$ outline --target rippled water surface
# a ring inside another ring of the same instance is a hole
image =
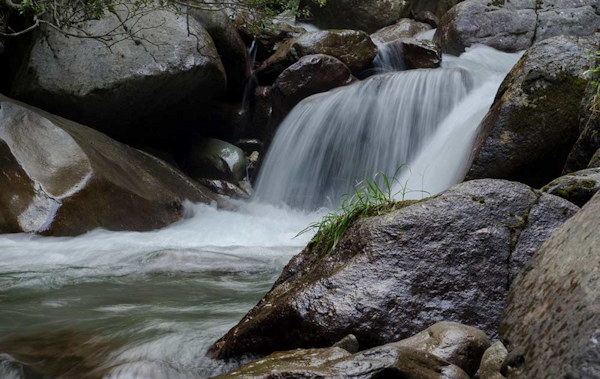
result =
[[[32,364],[47,374],[78,378],[201,378],[223,371],[228,367],[203,357],[209,345],[225,333],[268,291],[287,261],[305,245],[309,236],[294,238],[296,234],[320,216],[265,205],[240,203],[237,211],[218,211],[207,206],[193,206],[194,216],[160,231],[143,233],[96,231],[77,238],[55,238],[14,235],[0,237],[0,352],[12,355],[0,355],[0,378],[19,378],[17,365],[12,359]]]

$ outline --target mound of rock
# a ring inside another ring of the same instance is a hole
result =
[[[493,105],[481,125],[473,163],[467,175],[467,179],[486,178],[501,178],[523,182],[539,188],[560,175],[568,155],[580,132],[579,114],[580,104],[585,95],[587,80],[585,73],[595,63],[590,51],[596,51],[600,42],[600,34],[590,37],[554,37],[538,43],[528,50],[509,73],[500,87]]]
[[[438,321],[454,321],[477,327],[491,336],[495,335],[511,280],[541,245],[560,225],[577,211],[578,207],[560,198],[542,193],[522,184],[498,180],[478,180],[461,184],[435,197],[416,203],[399,203],[399,208],[384,215],[359,219],[350,226],[334,251],[324,251],[315,243],[310,244],[286,266],[273,288],[239,323],[211,347],[210,355],[223,359],[249,354],[265,354],[294,348],[327,347],[349,334],[355,335],[364,349],[406,338]]]
[[[207,203],[216,203],[216,197],[205,188],[189,179],[170,165],[150,155],[117,142],[103,134],[84,126],[12,100],[0,95],[0,167],[4,177],[0,182],[0,233],[30,232],[56,236],[76,235],[98,228],[113,230],[127,230],[144,231],[163,227],[182,218],[184,201]]]
[[[274,353],[265,358],[251,362],[229,373],[216,377],[222,379],[243,377],[247,378],[266,379],[275,377],[293,379],[317,378],[332,379],[353,377],[362,379],[379,378],[438,379],[467,379],[476,372],[485,349],[491,344],[483,332],[474,328],[454,323],[439,323],[408,339],[353,354],[344,349],[337,347],[314,349],[300,349]]]
[[[261,83],[271,84],[287,68],[296,62],[302,57],[307,55],[324,54],[337,58],[347,66],[353,73],[357,74],[370,65],[377,53],[377,48],[367,33],[351,30],[325,30],[323,31],[305,33],[298,37],[284,42],[273,55],[266,60],[257,71],[257,75]]]
[[[225,71],[211,37],[195,19],[189,18],[189,30],[186,18],[167,11],[155,11],[126,22],[131,38],[109,46],[95,39],[83,38],[72,38],[48,28],[39,33],[28,50],[13,81],[11,96],[25,102],[66,118],[88,125],[112,136],[127,137],[140,132],[139,128],[147,121],[179,104],[183,100],[193,97],[198,101],[208,101],[224,93],[227,81]],[[80,26],[84,31],[93,35],[101,35],[121,25],[115,15],[108,14],[101,19],[89,21]]]
[[[371,35],[372,40],[382,42],[390,42],[402,38],[411,38],[420,33],[431,29],[430,25],[410,19],[405,18],[398,21],[396,24],[388,26],[379,30]]]
[[[600,210],[600,194],[597,195],[545,242],[524,271],[514,282],[510,291],[500,329],[500,337],[510,352],[503,366],[503,373],[508,379],[553,378],[596,378],[600,372],[600,313],[598,307],[600,300],[599,272],[600,264],[600,229],[598,225]]]
[[[466,0],[449,10],[441,20],[435,36],[436,40],[440,42],[444,53],[458,55],[464,52],[466,48],[475,44],[484,44],[503,51],[513,52],[526,49],[535,43],[553,37],[562,35],[585,36],[593,35],[597,31],[600,24],[600,17],[597,0],[546,0],[542,1],[530,0],[508,1]]]

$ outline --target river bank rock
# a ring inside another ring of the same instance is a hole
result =
[[[13,81],[11,96],[55,114],[88,125],[112,136],[127,138],[138,135],[144,124],[188,98],[194,97],[197,101],[208,101],[224,94],[227,81],[225,71],[211,37],[195,19],[190,18],[189,33],[186,18],[167,11],[156,11],[127,23],[134,37],[108,47],[96,39],[68,37],[49,28],[38,34],[27,52]],[[101,19],[87,22],[81,26],[87,32],[93,34],[103,34],[121,24],[114,15],[109,14]]]
[[[591,168],[562,176],[554,180],[542,188],[544,192],[561,197],[581,207],[586,203],[594,196],[596,192],[600,191],[600,168]]]
[[[440,67],[442,60],[442,54],[439,44],[433,41],[427,40],[420,40],[409,38],[405,39],[401,39],[388,43],[386,47],[389,49],[393,49],[398,51],[406,69],[433,68]]]
[[[481,361],[480,372],[480,379],[506,379],[501,373],[501,368],[504,361],[508,353],[505,347],[502,342],[498,341],[493,345],[485,351]]]
[[[313,1],[307,0],[301,0],[300,6],[310,8],[311,15],[310,22],[321,29],[346,29],[361,30],[368,33],[372,33],[384,27],[391,25],[401,18],[408,16],[409,12],[408,5],[408,1],[402,0],[363,0],[359,2],[348,0],[329,0],[322,6]]]
[[[143,231],[163,227],[182,218],[183,214],[183,202],[187,200],[200,203],[217,203],[216,197],[208,190],[189,179],[170,165],[150,155],[117,142],[92,129],[7,98],[0,95],[0,165],[5,178],[0,182],[0,205],[3,210],[0,216],[0,231],[4,233],[30,232],[56,236],[69,236],[81,234],[96,228]]]
[[[509,73],[501,85],[491,108],[481,124],[472,165],[467,175],[467,179],[484,178],[501,178],[518,181],[537,187],[542,186],[560,175],[568,154],[579,135],[579,106],[585,94],[587,79],[585,73],[594,63],[594,57],[588,53],[597,49],[600,42],[600,33],[592,37],[554,37],[538,43],[528,50]]]
[[[596,194],[581,210],[546,241],[524,271],[512,284],[500,329],[500,337],[507,347],[509,354],[503,366],[503,373],[508,379],[527,378],[596,378],[600,370],[600,330],[600,313],[597,308],[600,303],[600,289],[598,283],[600,260],[600,229],[599,225],[600,203],[600,194]]]
[[[569,0],[565,1],[553,0],[538,1],[534,0],[527,0],[509,1],[467,0],[460,3],[448,11],[441,20],[435,36],[436,40],[440,42],[443,52],[459,56],[466,48],[475,44],[484,44],[503,51],[514,52],[527,49],[537,42],[553,37],[562,35],[585,36],[593,35],[597,31],[600,24],[600,17],[597,0]]]
[[[270,84],[287,68],[304,56],[318,54],[323,54],[335,57],[341,61],[355,74],[366,68],[373,60],[377,53],[377,48],[367,33],[351,30],[325,30],[316,32],[309,32],[283,43],[274,54],[263,63],[256,73],[261,83]]]
[[[298,103],[303,99],[317,93],[325,92],[335,88],[349,84],[355,80],[349,68],[341,61],[336,58],[326,55],[319,54],[305,56],[282,72],[278,77],[273,86],[274,94],[277,98],[278,104],[277,108],[286,114]]]
[[[283,378],[290,379],[330,379],[353,378],[366,379],[389,378],[424,379],[469,379],[468,375],[458,367],[434,355],[417,350],[392,344],[388,344],[352,355],[339,347],[316,349],[301,349],[275,353],[265,358],[254,361],[226,374],[214,377],[214,379],[231,379],[235,378],[258,379]]]
[[[420,33],[431,29],[431,26],[425,23],[415,21],[415,20],[404,18],[399,20],[396,24],[388,26],[377,31],[371,35],[371,40],[382,42],[390,42],[402,38],[411,38]]]
[[[461,184],[435,197],[416,203],[400,203],[400,208],[384,215],[359,219],[350,226],[333,252],[325,252],[312,243],[290,261],[270,292],[239,323],[211,347],[210,354],[216,358],[225,359],[246,354],[268,354],[277,350],[330,346],[348,334],[354,334],[364,349],[406,338],[438,321],[453,321],[477,327],[493,337],[496,333],[512,275],[561,224],[578,210],[576,206],[560,198],[542,193],[522,184],[498,180],[478,180]],[[286,333],[271,333],[279,329]]]

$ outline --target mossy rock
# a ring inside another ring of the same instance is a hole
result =
[[[600,168],[590,168],[573,173],[557,178],[542,188],[542,191],[561,197],[579,206],[582,206],[590,200],[600,189]]]

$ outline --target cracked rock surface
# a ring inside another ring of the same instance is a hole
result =
[[[211,347],[211,354],[218,358],[236,357],[246,353],[264,355],[275,351],[303,347],[327,347],[348,334],[355,334],[364,349],[406,338],[438,321],[453,321],[479,328],[491,337],[495,336],[510,282],[515,273],[557,228],[577,211],[578,207],[563,199],[534,190],[526,185],[502,180],[483,179],[460,184],[435,197],[416,203],[400,203],[398,209],[383,215],[359,219],[346,231],[335,251],[326,253],[310,244],[288,264],[270,292],[231,330]]]
[[[600,314],[598,310],[600,302],[600,285],[598,280],[600,267],[600,229],[597,224],[600,211],[600,194],[596,194],[580,211],[547,240],[511,287],[500,329],[500,336],[510,353],[503,364],[503,372],[508,379],[553,378],[598,378],[600,373]]]
[[[467,0],[453,7],[441,20],[435,38],[441,44],[443,52],[458,55],[474,44],[484,44],[503,51],[514,52],[527,49],[535,43],[558,35],[588,36],[594,34],[600,26],[600,0]]]

